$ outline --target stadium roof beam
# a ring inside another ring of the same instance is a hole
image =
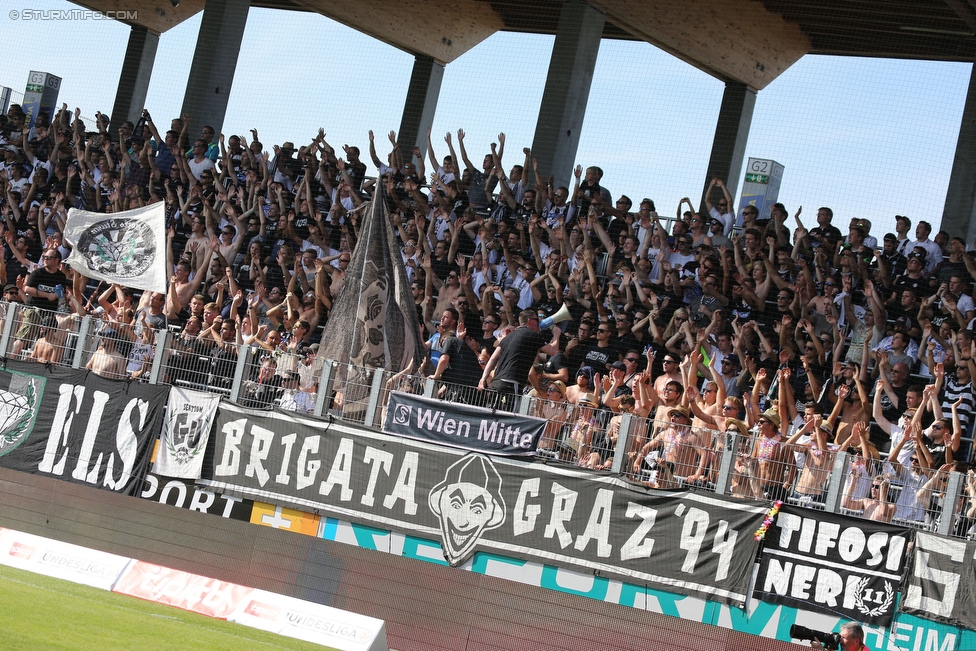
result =
[[[195,15],[204,9],[206,0],[179,0],[177,7],[169,0],[71,0],[76,4],[91,10],[105,13],[110,12],[122,12],[131,18],[119,21],[132,26],[146,28],[150,33],[158,35],[169,30]]]
[[[752,0],[738,2],[718,3],[703,0],[675,3],[668,0],[591,0],[591,4],[605,14],[609,22],[722,80],[739,82],[754,90],[761,90],[810,50],[810,41],[799,27],[766,10],[760,2]]]
[[[416,55],[425,55],[442,64],[450,63],[493,34],[505,28],[503,20],[487,3],[474,0],[454,0],[449,4],[431,0],[418,0],[396,5],[383,0],[294,0],[302,7],[321,14],[393,46]]]

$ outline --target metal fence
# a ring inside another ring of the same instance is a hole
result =
[[[371,428],[381,427],[390,391],[400,391],[439,400],[534,416],[547,420],[537,459],[612,474],[651,488],[687,487],[735,497],[784,501],[798,506],[881,520],[956,537],[976,538],[976,473],[920,470],[909,451],[896,461],[784,443],[756,435],[696,428],[526,395],[518,396],[437,381],[425,377],[338,363],[309,354],[304,356],[227,343],[190,333],[123,326],[104,319],[49,312],[14,304],[0,304],[0,353],[3,357],[90,370],[109,377],[172,385],[216,393],[251,408],[276,408],[336,418]]]

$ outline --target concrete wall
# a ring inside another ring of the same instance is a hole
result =
[[[752,650],[775,651],[798,648],[790,644],[491,577],[183,509],[0,468],[0,526],[7,527],[208,576],[289,595],[386,620],[390,647],[402,651],[592,650],[597,649],[665,651],[680,650]]]

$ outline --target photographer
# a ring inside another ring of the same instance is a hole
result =
[[[840,631],[840,642],[839,651],[871,651],[864,644],[864,632],[862,628],[858,623],[853,622],[849,622],[841,626]],[[816,649],[822,649],[827,648],[819,640],[815,639],[810,643],[811,648]]]

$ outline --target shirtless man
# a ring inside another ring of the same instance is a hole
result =
[[[854,464],[851,469],[852,479],[848,484],[843,497],[842,504],[844,508],[862,512],[862,517],[873,521],[886,522],[891,522],[897,507],[895,503],[888,501],[889,481],[885,475],[876,475],[872,480],[870,492],[870,497],[859,499],[853,499],[852,494],[861,477],[865,474],[864,464]]]
[[[663,370],[661,375],[655,378],[653,386],[655,391],[662,395],[667,384],[673,381],[681,383],[683,378],[679,368],[679,360],[676,354],[669,352],[663,356],[662,362]],[[653,349],[649,349],[647,354],[648,362],[648,368],[653,367],[654,358]]]
[[[832,467],[834,454],[827,448],[827,432],[821,427],[822,419],[819,415],[813,415],[787,442],[787,446],[792,446],[795,452],[799,447],[805,454],[804,464],[799,478],[791,496],[797,499],[822,504],[826,494],[825,485]],[[810,441],[802,444],[797,441],[805,434],[810,435]],[[784,486],[787,490],[790,486]]]
[[[650,398],[649,403],[657,407],[653,413],[653,420],[660,422],[668,422],[670,418],[670,411],[681,403],[684,391],[683,386],[680,382],[674,381],[670,381],[666,383],[662,394],[656,394],[652,388],[647,392]]]
[[[345,251],[336,255],[326,257],[320,260],[315,260],[316,273],[327,272],[331,278],[331,282],[329,285],[329,290],[333,299],[337,297],[342,287],[351,258],[351,252]],[[331,265],[333,260],[337,260],[338,267]]]
[[[687,407],[679,405],[670,409],[668,413],[671,423],[669,427],[658,434],[642,447],[633,466],[634,475],[639,475],[650,453],[656,450],[660,450],[665,461],[674,464],[674,475],[679,478],[689,477],[702,463],[702,458],[705,453],[699,436],[691,430],[691,416]]]
[[[115,344],[119,335],[115,330],[107,329],[101,335],[101,344],[92,356],[86,365],[87,369],[103,377],[111,379],[121,379],[126,377],[126,358],[122,356],[116,348]]]
[[[166,304],[166,316],[171,319],[177,319],[179,312],[188,306],[192,297],[198,292],[201,285],[206,276],[211,257],[209,248],[204,245],[206,249],[205,254],[200,256],[200,263],[191,280],[190,274],[193,268],[187,260],[181,260],[176,266],[175,274],[171,279]]]
[[[60,364],[65,352],[65,346],[68,335],[73,329],[69,326],[63,327],[56,318],[49,318],[42,323],[40,336],[36,341],[27,360],[47,364]],[[68,316],[65,320],[72,318],[73,316]]]

